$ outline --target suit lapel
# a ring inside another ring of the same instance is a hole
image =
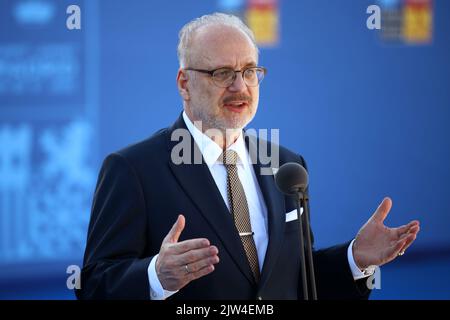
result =
[[[251,155],[254,169],[258,182],[266,204],[268,217],[269,235],[269,240],[261,275],[259,286],[261,288],[265,285],[275,264],[280,251],[283,239],[285,222],[285,204],[284,197],[276,187],[274,177],[273,175],[262,175],[261,172],[262,167],[270,170],[270,164],[261,164],[254,151],[258,150],[255,144],[255,139],[247,137],[246,141]]]
[[[169,165],[177,180],[185,192],[190,198],[203,216],[208,222],[213,230],[221,240],[224,247],[242,272],[250,282],[254,284],[253,276],[241,241],[238,234],[231,215],[217,187],[208,167],[202,158],[202,164],[181,164],[176,165],[169,159]],[[168,132],[168,139],[169,153],[179,141],[171,141],[171,135],[174,130],[179,129],[185,129],[189,132],[181,115]],[[191,149],[191,163],[193,162],[195,152],[201,153],[192,137],[189,133]]]

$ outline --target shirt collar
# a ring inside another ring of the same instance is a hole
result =
[[[222,153],[222,149],[211,139],[206,135],[199,130],[192,122],[183,110],[183,119],[188,129],[193,137],[195,142],[199,148],[203,156],[205,163],[209,166],[211,166],[217,162],[221,163],[219,158]],[[227,150],[233,150],[239,155],[238,164],[242,164],[243,160],[247,159],[248,155],[247,151],[243,137],[242,131],[237,139],[232,145],[227,148]]]

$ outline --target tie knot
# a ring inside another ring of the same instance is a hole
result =
[[[238,155],[236,151],[232,150],[225,150],[222,154],[222,161],[224,165],[236,165],[238,159]]]

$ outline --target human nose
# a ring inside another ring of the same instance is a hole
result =
[[[243,91],[247,89],[247,86],[244,81],[243,77],[243,73],[241,71],[237,72],[236,72],[234,81],[232,83],[227,89],[233,92],[239,92]]]

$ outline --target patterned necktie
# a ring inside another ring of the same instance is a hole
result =
[[[236,227],[238,231],[247,257],[256,282],[258,282],[260,275],[257,251],[253,237],[253,233],[251,227],[248,205],[244,190],[238,175],[236,163],[237,163],[238,156],[236,152],[232,150],[226,150],[222,156],[222,161],[226,168],[227,174],[227,194],[230,207]]]

